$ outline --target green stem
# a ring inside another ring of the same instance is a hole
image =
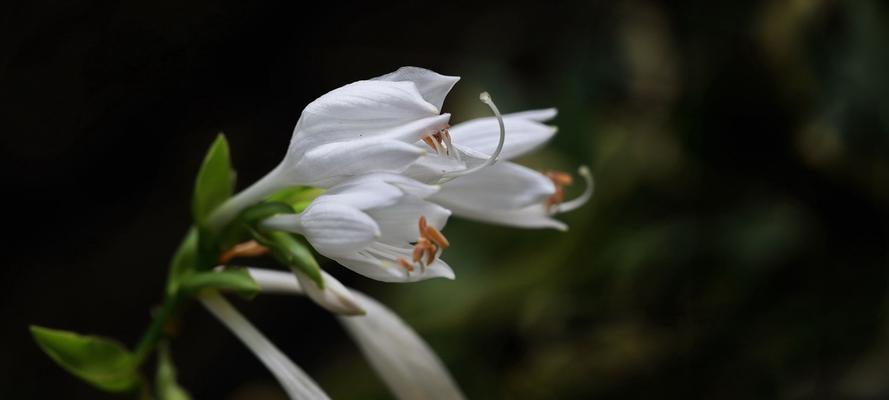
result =
[[[164,330],[170,318],[182,301],[182,296],[178,294],[167,296],[160,310],[155,314],[151,323],[136,347],[135,354],[137,364],[142,364],[147,358],[164,336]]]

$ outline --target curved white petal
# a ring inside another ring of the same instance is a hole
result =
[[[536,150],[553,137],[558,129],[524,117],[516,117],[512,114],[503,117],[506,131],[506,137],[501,154],[502,159],[511,159]],[[485,117],[463,122],[448,129],[453,141],[461,146],[470,148],[483,154],[492,154],[498,145],[499,139],[499,128],[496,118],[490,117]]]
[[[366,139],[344,142],[325,144],[308,151],[297,161],[291,166],[287,168],[291,184],[324,187],[330,187],[350,177],[375,172],[399,172],[405,169],[422,155],[424,151],[410,144],[393,140],[383,140]]]
[[[336,279],[325,272],[321,270],[325,289],[321,289],[310,277],[297,270],[292,271],[299,281],[300,286],[311,299],[324,308],[336,314],[347,315],[364,315],[365,311],[350,290],[349,290]]]
[[[438,357],[419,335],[393,312],[384,305],[355,290],[351,291],[358,304],[367,312],[362,316],[339,317],[340,321],[358,344],[362,351],[387,385],[399,399],[429,398],[436,399],[462,399],[463,395]],[[303,294],[299,284],[292,274],[285,272],[254,268],[248,268],[249,273],[265,292],[267,288],[276,292],[291,294]]]
[[[404,175],[416,180],[429,183],[436,183],[440,181],[443,175],[447,174],[448,172],[464,170],[468,167],[466,160],[459,160],[437,156],[432,154],[428,154],[420,157],[406,169],[402,172]],[[483,157],[479,163],[484,161]]]
[[[397,282],[401,283],[410,282],[416,282],[436,278],[454,279],[455,275],[451,267],[446,263],[440,259],[436,259],[433,263],[424,269],[418,268],[410,273],[399,267],[395,258],[374,258],[360,254],[357,254],[352,256],[332,258],[339,263],[355,272],[368,278],[384,282]],[[410,251],[406,248],[403,254],[399,255],[405,258],[410,257]]]
[[[459,81],[460,77],[454,76],[447,76],[439,74],[433,71],[417,67],[408,66],[400,68],[396,71],[373,79],[375,80],[392,81],[406,81],[413,82],[425,100],[434,105],[437,109],[441,110],[445,98],[453,86]]]
[[[442,129],[447,123],[449,115],[439,115],[439,110],[424,99],[413,82],[359,81],[334,90],[328,93],[306,106],[295,128],[288,151],[288,157],[298,158],[303,150],[313,148],[326,143],[340,142],[366,138],[387,139],[411,142],[419,140],[424,131]],[[403,129],[408,125],[412,129]]]
[[[356,296],[367,311],[367,316],[341,317],[339,319],[377,372],[398,399],[432,399],[441,400],[464,399],[463,395],[439,358],[414,330],[389,309],[368,296],[355,292]]]
[[[330,399],[322,389],[302,370],[297,366],[247,320],[229,303],[222,296],[215,292],[207,292],[198,297],[205,308],[231,330],[263,363],[273,374],[283,387],[291,399]]]
[[[387,193],[394,193],[395,188],[402,195],[406,194],[422,198],[428,197],[440,189],[440,185],[432,185],[426,184],[401,174],[389,173],[371,173],[369,174],[356,176],[349,179],[328,190],[325,194],[336,193],[342,193],[355,190],[382,190],[381,187],[385,185]]]
[[[356,208],[341,204],[327,202],[312,203],[302,214],[276,215],[263,221],[262,226],[267,229],[280,230],[297,233],[304,235],[314,248],[327,256],[353,253],[371,244],[380,234],[380,228],[371,217]]]
[[[446,207],[457,206],[460,210],[473,209],[480,213],[489,211],[512,210],[543,202],[555,193],[555,186],[549,178],[538,172],[512,162],[504,161],[463,177],[458,178],[443,184],[440,191],[430,197],[430,201],[440,203]]]
[[[506,114],[503,117],[506,119],[523,119],[535,121],[540,122],[545,122],[550,120],[556,117],[558,113],[557,108],[548,108],[544,109],[540,109],[530,110]]]
[[[410,242],[415,242],[419,236],[418,223],[420,216],[425,217],[428,225],[432,226],[441,231],[450,215],[450,211],[436,204],[411,196],[406,196],[393,206],[369,210],[365,211],[378,223],[381,232],[380,241],[391,244],[397,245],[401,244],[406,245]]]
[[[500,225],[524,228],[550,228],[562,231],[566,231],[568,228],[566,224],[551,217],[543,204],[535,204],[524,208],[511,210],[479,210],[478,208],[468,207],[462,203],[450,203],[447,201],[436,201],[448,208],[457,216],[478,221]]]

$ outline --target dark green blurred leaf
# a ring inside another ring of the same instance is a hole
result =
[[[87,382],[103,390],[114,392],[121,392],[133,390],[139,383],[139,377],[133,355],[121,345],[114,340],[93,336],[86,336],[67,331],[50,329],[37,326],[31,326],[31,333],[44,352],[65,369]]]

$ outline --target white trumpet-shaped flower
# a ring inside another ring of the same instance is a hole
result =
[[[442,190],[428,199],[451,209],[455,215],[491,223],[530,228],[547,227],[563,230],[567,228],[565,224],[551,217],[555,214],[572,210],[584,204],[592,195],[592,184],[590,172],[584,168],[579,173],[587,182],[586,191],[577,199],[563,203],[564,197],[563,187],[572,183],[571,176],[560,172],[541,173],[507,161],[494,164],[496,158],[510,159],[524,155],[541,147],[555,135],[557,128],[543,124],[558,114],[554,107],[502,115],[484,93],[482,98],[492,109],[496,116],[470,120],[425,136],[417,145],[426,149],[427,155],[418,159],[403,173],[421,181],[442,183]],[[413,67],[404,67],[395,72],[376,79],[413,82],[427,101],[440,103],[450,88],[458,78],[442,76],[431,71]]]
[[[376,79],[355,82],[329,92],[306,106],[296,125],[285,157],[277,167],[258,181],[223,204],[210,219],[213,224],[223,226],[243,209],[259,201],[266,196],[286,186],[304,186],[329,187],[349,177],[372,172],[401,172],[425,153],[414,144],[424,137],[447,127],[450,114],[440,114],[441,100],[456,80],[438,75],[444,80],[409,82]],[[440,98],[425,99],[417,85],[427,92],[442,92]]]
[[[587,167],[581,167],[578,172],[585,181],[585,190],[578,198],[565,202],[564,187],[572,184],[573,180],[570,174],[554,171],[541,173],[508,161],[503,161],[495,165],[443,184],[441,189],[429,199],[449,209],[458,216],[490,223],[519,227],[567,229],[567,225],[551,217],[556,214],[576,209],[586,203],[592,195],[592,177]],[[508,134],[500,152],[501,156],[506,159],[522,156],[543,146],[557,131],[555,127],[548,126],[543,123],[556,115],[556,109],[543,109],[504,115],[502,119]],[[479,118],[453,126],[450,130],[453,141],[465,147],[465,151],[482,157],[496,151],[499,144],[499,121],[493,118]]]
[[[392,311],[380,303],[365,295],[352,291],[361,308],[366,309],[366,316],[340,316],[339,320],[356,342],[370,363],[397,398],[402,400],[419,399],[457,400],[465,398],[437,355],[421,337]],[[263,293],[304,294],[303,289],[292,274],[286,272],[249,268],[248,271]]]
[[[234,333],[263,363],[275,376],[291,399],[310,400],[319,399],[329,399],[325,392],[301,369],[296,365],[273,344],[242,315],[217,292],[208,292],[202,294],[199,298],[204,307]]]
[[[353,178],[333,187],[313,201],[302,213],[272,216],[261,224],[265,228],[302,234],[317,251],[358,273],[373,279],[390,282],[407,282],[439,277],[454,278],[453,270],[438,256],[450,245],[441,232],[450,214],[449,210],[423,199],[438,190],[437,186],[427,185],[400,175],[376,173]]]

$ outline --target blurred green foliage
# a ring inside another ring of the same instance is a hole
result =
[[[881,398],[889,395],[889,334],[886,330],[887,218],[889,203],[889,29],[886,5],[871,1],[801,1],[716,4],[697,10],[634,0],[609,9],[611,18],[574,33],[587,40],[541,45],[521,40],[507,41],[486,67],[467,62],[460,71],[464,78],[444,107],[458,116],[483,115],[473,96],[483,88],[496,95],[504,112],[554,105],[561,111],[554,123],[561,129],[550,147],[522,161],[538,169],[573,170],[579,164],[592,164],[598,190],[588,206],[563,218],[572,226],[568,233],[517,230],[452,219],[446,232],[454,245],[444,255],[457,272],[457,279],[394,287],[361,282],[359,286],[382,297],[430,340],[472,398]],[[354,382],[369,369],[348,346],[320,379],[336,398],[387,398],[380,384]],[[533,66],[533,81],[501,74],[500,60],[512,60],[525,51],[538,51],[553,64]],[[494,37],[521,36],[520,28],[502,27]]]

